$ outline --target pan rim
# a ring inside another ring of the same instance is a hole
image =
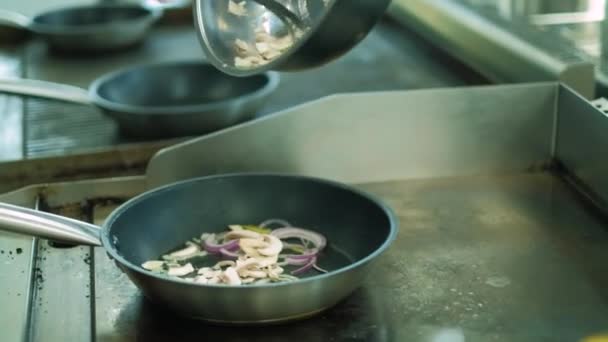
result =
[[[102,244],[108,254],[121,265],[128,268],[134,272],[160,280],[203,288],[226,289],[262,289],[298,285],[334,277],[359,268],[373,261],[387,250],[392,244],[396,238],[399,230],[399,222],[393,210],[376,196],[350,185],[329,179],[318,177],[297,174],[266,172],[236,172],[210,175],[188,179],[168,184],[145,192],[131,199],[112,212],[104,224],[100,235]],[[231,285],[221,285],[199,284],[177,278],[173,278],[141,268],[127,260],[120,254],[111,241],[110,236],[110,228],[113,222],[125,211],[130,207],[148,197],[162,193],[178,186],[185,186],[190,183],[211,179],[239,177],[275,177],[296,179],[310,181],[341,189],[361,197],[373,204],[382,211],[388,220],[389,230],[388,234],[380,246],[376,248],[368,255],[344,267],[321,274],[288,282],[241,286]]]
[[[128,72],[149,68],[194,65],[207,67],[221,74],[210,62],[195,60],[188,60],[165,62],[155,62],[139,64],[119,69],[104,75],[96,79],[89,87],[89,96],[94,104],[105,110],[131,115],[151,116],[172,114],[176,116],[205,114],[207,112],[224,108],[231,103],[240,102],[248,102],[254,99],[266,97],[278,88],[280,81],[280,76],[278,72],[269,71],[262,73],[256,76],[263,76],[266,80],[264,85],[255,90],[236,97],[232,97],[224,100],[204,103],[194,105],[170,106],[153,106],[131,105],[109,100],[99,94],[99,90],[104,84],[118,76]],[[226,74],[227,77],[235,77]]]
[[[48,11],[35,15],[30,21],[29,29],[36,34],[46,35],[77,36],[85,34],[100,33],[105,33],[110,25],[106,23],[68,26],[70,25],[50,25],[36,21],[45,16],[57,13],[69,11],[89,9],[137,9],[142,11],[142,14],[135,19],[141,22],[147,22],[146,26],[150,25],[160,18],[162,14],[161,10],[151,9],[143,6],[132,4],[122,4],[110,5],[112,4],[98,5],[95,4],[91,5],[82,5],[68,6]],[[121,19],[111,23],[115,29],[120,26],[133,26],[132,20],[126,19]],[[77,26],[77,30],[73,29]]]

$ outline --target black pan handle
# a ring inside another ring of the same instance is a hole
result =
[[[0,203],[0,230],[22,234],[30,235],[53,240],[59,242],[72,243],[84,245],[101,246],[100,236],[101,228],[95,225],[61,216],[12,205],[4,203]]]

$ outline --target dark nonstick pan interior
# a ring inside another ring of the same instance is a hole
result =
[[[137,268],[145,261],[155,259],[204,232],[218,233],[226,230],[229,224],[258,224],[272,218],[284,219],[299,227],[304,227],[321,233],[328,238],[328,249],[320,260],[320,264],[333,271],[362,260],[378,250],[391,234],[391,223],[384,207],[366,196],[341,187],[336,187],[331,184],[306,178],[251,174],[251,175],[220,176],[185,182],[148,195],[144,200],[132,201],[116,212],[109,220],[110,229],[105,231],[108,241],[118,241],[117,252],[128,262]]]
[[[167,111],[174,111],[176,115],[184,111],[190,106],[198,106],[232,100],[244,96],[264,87],[268,82],[268,78],[264,76],[255,76],[241,82],[236,82],[231,78],[212,70],[210,66],[205,67],[199,63],[185,63],[132,69],[103,78],[96,90],[99,97],[110,102],[131,106],[135,111],[138,106],[141,111],[149,113]]]

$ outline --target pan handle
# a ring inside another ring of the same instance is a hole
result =
[[[16,12],[4,10],[0,9],[0,25],[4,25],[23,29],[27,29],[31,23],[31,21],[28,17]]]
[[[84,245],[101,246],[100,236],[101,228],[95,225],[72,219],[31,209],[12,205],[4,203],[0,203],[0,230],[22,234],[30,235],[53,240],[60,242],[74,243]]]
[[[0,92],[11,93],[21,95],[40,97],[80,104],[93,105],[88,93],[87,90],[74,86],[44,81],[36,80],[13,78],[0,78]]]

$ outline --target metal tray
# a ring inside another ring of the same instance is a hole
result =
[[[150,305],[108,259],[102,250],[87,247],[57,248],[45,241],[7,234],[0,234],[0,323],[3,341],[167,341],[200,339],[238,341],[575,341],[608,327],[608,235],[605,211],[608,198],[608,164],[602,160],[602,150],[608,148],[608,117],[566,87],[555,83],[518,85],[333,96],[159,151],[152,159],[144,176],[74,181],[31,186],[0,196],[0,200],[99,222],[119,203],[146,189],[189,177],[231,171],[276,171],[319,176],[355,184],[382,197],[396,210],[402,225],[396,244],[383,256],[363,288],[335,308],[315,318],[287,325],[261,328],[222,327],[178,319]]]

